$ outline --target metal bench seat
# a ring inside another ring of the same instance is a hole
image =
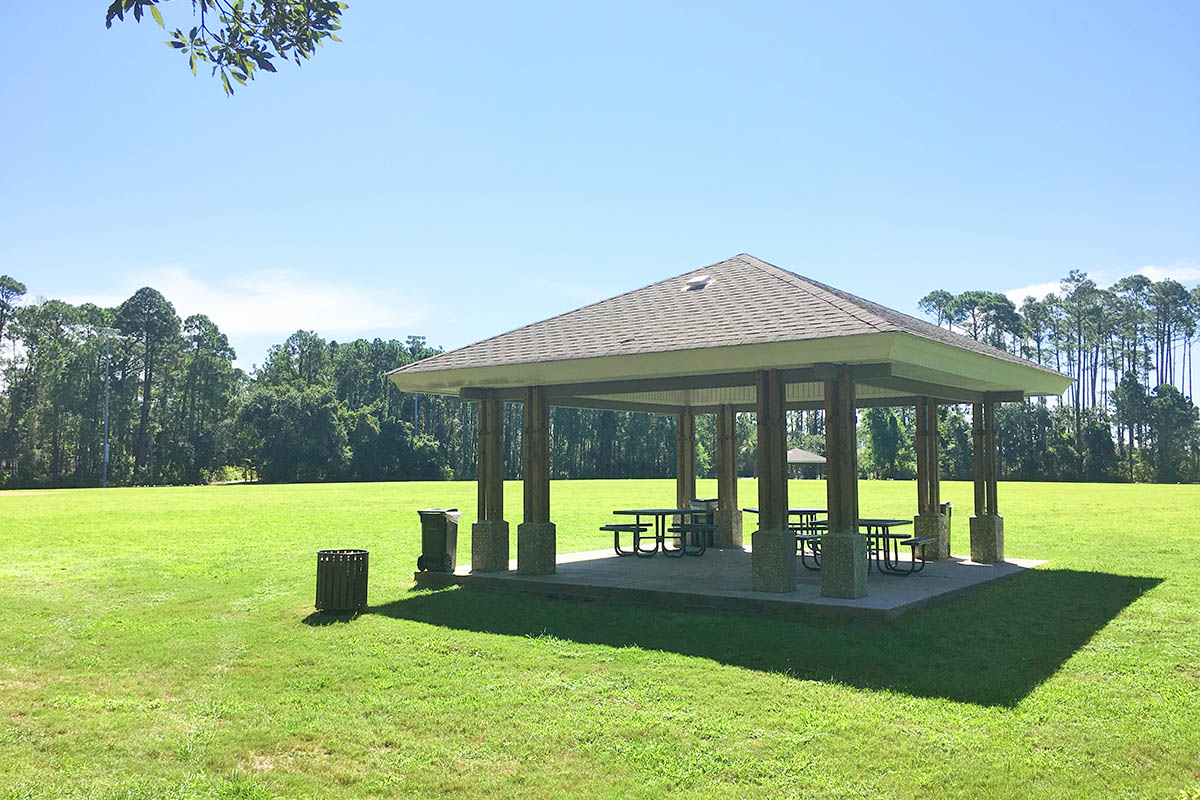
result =
[[[822,534],[811,534],[801,533],[796,535],[797,550],[800,554],[802,567],[814,571],[819,571],[821,567],[820,560]]]
[[[644,533],[652,527],[649,523],[614,523],[601,526],[599,530],[613,533],[614,549],[618,556],[623,556],[639,554],[638,541]],[[620,536],[624,533],[632,534],[634,540],[633,549],[627,550],[623,549],[620,544]]]
[[[664,546],[665,554],[676,557],[684,555],[695,556],[701,556],[706,552],[707,543],[716,529],[716,525],[709,523],[682,522],[673,524],[667,529],[668,533],[676,534],[680,544],[679,549],[673,550]]]
[[[924,557],[925,546],[936,541],[936,537],[912,537],[900,541],[898,545],[910,547],[911,555],[910,565],[907,572],[900,570],[892,570],[904,574],[910,574],[921,571],[925,565],[925,555]]]

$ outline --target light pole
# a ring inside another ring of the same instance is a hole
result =
[[[118,338],[123,338],[116,329],[106,327],[99,328],[97,332],[103,334],[105,338],[105,383],[104,406],[104,443],[102,477],[102,487],[107,489],[107,481],[110,449],[109,444],[109,407],[110,385],[110,338],[114,336]]]

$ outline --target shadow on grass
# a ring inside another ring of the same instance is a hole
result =
[[[362,613],[370,613],[370,608],[365,612],[357,612],[359,611],[344,612],[316,611],[308,615],[302,620],[303,624],[313,627],[321,627],[331,625],[342,624],[351,622],[362,616]]]
[[[813,620],[714,612],[691,613],[642,605],[551,599],[517,593],[500,594],[477,589],[417,590],[405,598],[368,609],[368,613],[462,630],[514,636],[550,635],[579,643],[638,648],[710,659],[727,665],[787,674],[798,679],[831,681],[867,689],[893,691],[983,705],[1012,706],[1058,670],[1064,662],[1117,615],[1162,579],[1068,570],[1038,569],[999,584],[980,588],[945,605],[909,614],[889,623],[848,620]]]

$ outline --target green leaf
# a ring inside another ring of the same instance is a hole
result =
[[[156,22],[161,26],[159,27],[165,27],[163,19],[156,5],[151,5],[150,10],[151,14]]]

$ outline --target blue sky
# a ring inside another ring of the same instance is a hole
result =
[[[214,79],[193,77],[150,20],[104,29],[105,0],[13,4],[0,31],[0,147],[6,158],[0,184],[0,270],[26,282],[32,295],[114,304],[147,283],[163,290],[182,313],[208,312],[230,335],[246,368],[297,327],[335,338],[423,335],[450,348],[744,251],[910,313],[930,288],[1016,290],[1052,283],[1075,267],[1106,282],[1136,271],[1200,280],[1200,7],[1194,3],[912,3],[768,3],[422,4],[357,0],[346,13],[343,37],[301,68],[283,66],[227,99]],[[190,3],[173,0],[162,7],[169,25],[190,26]]]

